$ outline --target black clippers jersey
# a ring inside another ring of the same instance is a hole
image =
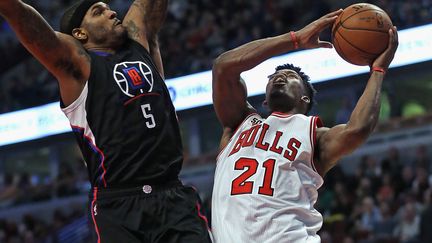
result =
[[[88,168],[91,184],[95,187],[113,187],[125,185],[141,185],[145,183],[158,183],[169,180],[176,179],[182,164],[182,144],[176,114],[166,86],[158,72],[147,50],[139,44],[131,40],[120,50],[116,54],[102,56],[91,52],[91,75],[79,98],[63,110],[70,122],[79,144]]]

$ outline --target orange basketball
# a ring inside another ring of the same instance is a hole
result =
[[[380,8],[374,5],[366,3],[358,3],[345,8],[333,25],[332,32],[332,42],[337,52],[343,59],[352,64],[357,65],[370,65],[376,58],[380,54],[387,48],[389,38],[388,31],[392,26],[392,21],[386,12]]]

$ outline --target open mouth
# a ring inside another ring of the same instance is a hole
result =
[[[120,25],[122,22],[120,20],[116,20],[114,23],[114,26]]]
[[[286,81],[282,78],[276,78],[275,82],[274,80],[273,83],[275,85],[282,85],[286,84]]]

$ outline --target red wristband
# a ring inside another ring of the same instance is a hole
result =
[[[294,31],[290,31],[289,34],[290,32],[291,39],[293,43],[294,47],[294,49],[298,49],[299,48],[299,44],[298,42]]]
[[[376,72],[380,72],[384,74],[386,73],[385,69],[380,67],[372,67],[371,70],[371,72],[378,71]]]

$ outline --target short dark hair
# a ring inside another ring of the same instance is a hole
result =
[[[301,78],[305,87],[307,90],[309,98],[311,102],[308,105],[307,109],[306,114],[309,113],[315,103],[314,97],[316,93],[317,92],[309,81],[310,81],[310,77],[303,72],[302,72],[300,67],[295,66],[292,64],[283,64],[285,65],[280,65],[276,67],[275,72],[282,70],[291,70],[296,72]]]
[[[71,35],[74,28],[78,28],[81,24],[84,17],[89,8],[94,4],[98,2],[108,2],[105,0],[81,0],[76,2],[67,8],[64,13],[60,21],[60,32]]]

